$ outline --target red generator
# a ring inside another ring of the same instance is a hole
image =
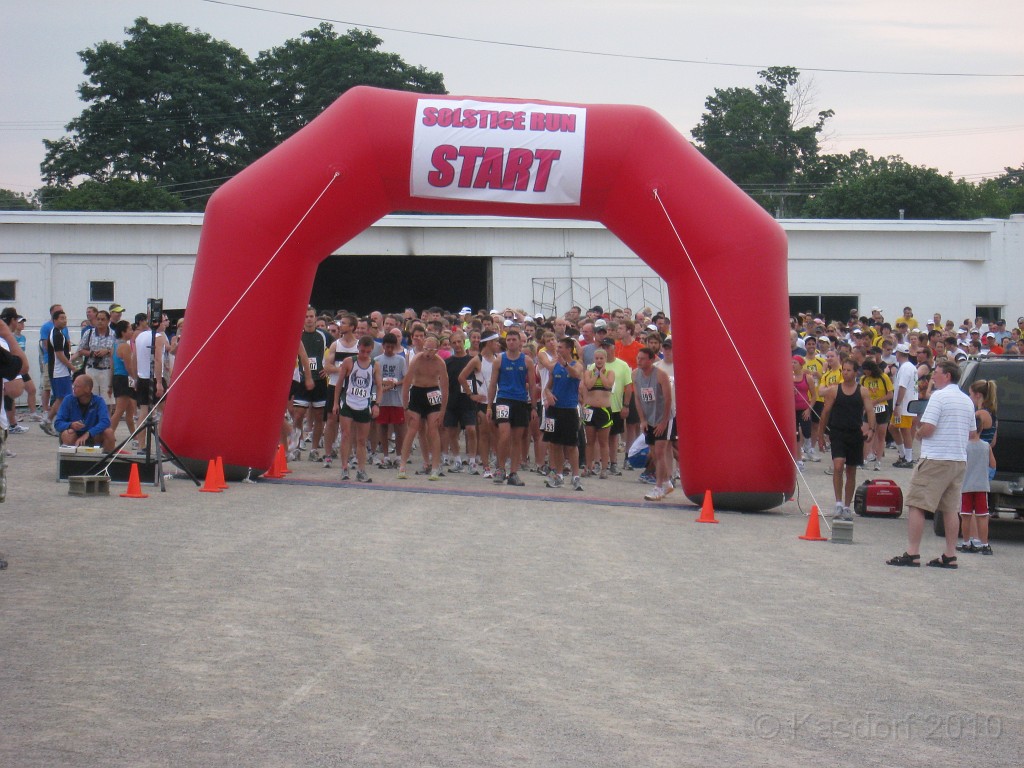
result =
[[[903,497],[902,490],[896,482],[888,479],[875,479],[866,481],[856,489],[854,499],[854,510],[857,515],[868,517],[876,517],[897,518],[901,516],[903,509]]]

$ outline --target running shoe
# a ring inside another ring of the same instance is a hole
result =
[[[29,431],[28,427],[21,424],[17,424],[9,428],[9,432],[12,434],[23,434]]]
[[[616,476],[621,476],[622,472],[617,463],[613,461],[610,464],[608,471],[611,475]]]
[[[448,471],[451,473],[461,473],[463,470],[463,464],[461,460],[457,459],[449,465]]]
[[[518,473],[514,472],[510,473],[507,479],[507,484],[514,486],[523,486],[526,484],[519,478]]]
[[[651,484],[656,484],[656,477],[648,472],[643,472],[638,478],[639,481],[644,483]]]
[[[44,421],[39,424],[41,430],[47,434],[51,436],[59,436],[51,421]]]
[[[574,491],[583,491],[583,487],[582,485],[580,476],[573,476],[572,485]]]
[[[977,549],[982,555],[986,555],[990,556],[994,554],[991,547],[989,544],[984,544]]]
[[[655,486],[652,490],[645,494],[644,499],[648,501],[660,501],[665,497],[665,493],[663,489],[659,486]]]
[[[357,471],[356,477],[356,481],[362,483],[372,483],[372,480],[365,471]]]
[[[489,467],[485,465],[482,475],[483,478],[488,479],[494,479],[494,471]]]
[[[505,470],[501,469],[494,470],[493,479],[494,484],[502,484],[507,480]]]
[[[318,450],[313,449],[309,451],[308,458],[309,461],[316,462],[322,461],[322,457]]]
[[[408,479],[407,471],[403,468],[397,472],[396,478],[400,480],[404,480]]]
[[[545,478],[545,486],[549,488],[558,488],[563,487],[564,481],[562,477],[557,475],[551,475]]]
[[[438,481],[441,477],[440,473],[437,469],[433,469],[430,473],[428,477],[428,481]]]
[[[474,459],[469,462],[469,475],[480,475],[480,469],[478,465]]]
[[[601,469],[598,475],[598,479],[604,480],[608,478],[608,470],[602,469]]]
[[[348,469],[344,469],[341,476],[341,481],[346,482],[350,481],[350,474]]]
[[[328,469],[332,467],[333,458],[331,454],[326,454],[323,459],[323,467]]]

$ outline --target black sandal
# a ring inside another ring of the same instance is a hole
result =
[[[927,563],[928,566],[933,567],[951,569],[958,569],[957,556],[949,557],[942,553],[941,558],[935,558]]]
[[[894,566],[907,567],[920,567],[920,554],[912,555],[905,552],[902,555],[894,557],[886,561],[886,564]]]

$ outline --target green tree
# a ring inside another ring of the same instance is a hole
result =
[[[1006,217],[1015,213],[1024,213],[1024,163],[1018,168],[1005,167],[1005,173],[993,179],[986,180],[978,186],[979,207],[982,212],[978,215],[997,217]]]
[[[265,87],[265,99],[261,111],[268,123],[260,136],[268,149],[302,128],[351,87],[362,85],[433,94],[446,94],[443,75],[420,66],[409,65],[398,55],[378,50],[383,41],[371,32],[353,29],[340,36],[330,24],[323,23],[276,47],[260,53],[256,61],[256,70]]]
[[[50,186],[37,191],[37,197],[41,202],[44,210],[65,211],[103,211],[148,212],[181,211],[187,208],[178,197],[152,182],[140,182],[123,179],[113,179],[105,182],[89,180],[73,187]]]
[[[36,210],[29,196],[6,189],[0,189],[0,210],[11,211]]]
[[[852,164],[839,174],[837,182],[815,194],[804,206],[803,214],[812,218],[873,219],[898,219],[901,215],[908,219],[954,219],[973,218],[970,208],[969,185],[959,184],[949,175],[942,175],[937,169],[911,165],[898,156],[879,157]]]
[[[80,98],[89,105],[65,127],[70,135],[54,141],[45,140],[46,156],[41,168],[48,183],[67,185],[80,176],[99,181],[114,179],[155,180],[163,184],[188,184],[225,177],[238,171],[255,157],[244,141],[252,119],[247,106],[259,102],[259,83],[252,75],[252,64],[244,51],[178,24],[155,25],[140,17],[126,30],[127,38],[123,43],[103,42],[80,53],[88,80],[79,87]]]
[[[698,147],[710,161],[769,210],[792,208],[783,204],[787,195],[802,197],[801,176],[806,169],[814,166],[819,150],[819,137],[828,119],[834,114],[832,110],[819,111],[811,124],[801,125],[810,114],[811,87],[801,84],[799,71],[792,67],[773,67],[757,72],[762,81],[754,88],[717,89],[705,102],[705,111],[692,133]]]

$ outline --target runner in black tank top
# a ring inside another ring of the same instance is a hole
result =
[[[843,379],[836,387],[825,390],[825,403],[821,421],[828,426],[831,442],[833,486],[835,494],[835,518],[849,520],[853,519],[851,508],[855,487],[857,467],[863,465],[864,441],[874,434],[876,423],[871,397],[867,388],[859,385],[856,379],[856,369],[853,361],[845,361],[842,366]]]

